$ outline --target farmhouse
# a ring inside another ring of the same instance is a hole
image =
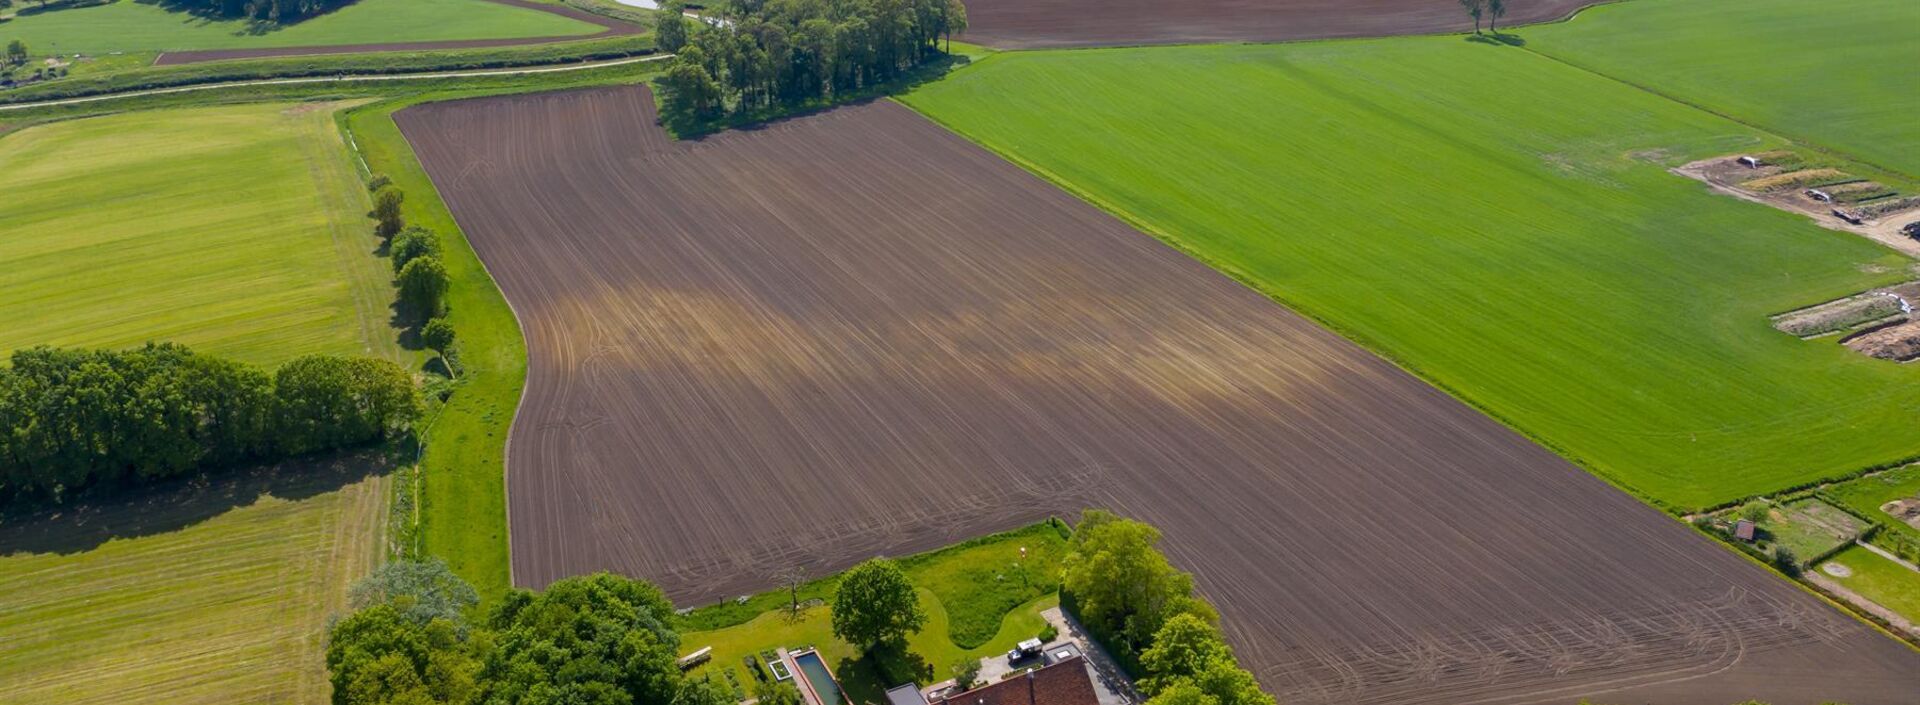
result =
[[[1021,675],[941,699],[932,705],[1099,705],[1099,700],[1086,667],[1084,657],[1076,654]]]

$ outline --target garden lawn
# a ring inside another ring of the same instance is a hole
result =
[[[33,345],[121,347],[168,340],[268,367],[305,353],[396,355],[386,316],[392,295],[385,263],[371,253],[377,245],[364,214],[369,205],[325,104],[281,104],[133,113],[33,127],[0,139],[0,263],[0,356]]]
[[[1852,570],[1852,575],[1844,578],[1826,576],[1852,591],[1913,621],[1920,622],[1920,573],[1859,546],[1853,546],[1838,553],[1827,562],[1842,564]]]
[[[1920,90],[1913,67],[1920,66],[1920,42],[1914,39],[1920,24],[1920,4],[1909,0],[1861,0],[1833,5],[1785,0],[1636,0],[1588,9],[1567,23],[1523,28],[1528,48],[1704,107],[1904,173],[1909,178],[1920,177]]]
[[[1039,612],[1058,605],[1058,576],[1067,548],[1064,526],[1050,521],[899,559],[899,563],[914,584],[929,619],[923,630],[909,638],[909,651],[920,660],[922,685],[951,678],[954,665],[1007,652],[1020,641],[1037,636],[1046,624]],[[750,597],[743,603],[728,602],[700,608],[678,619],[683,653],[713,646],[711,664],[700,671],[718,678],[728,669],[750,693],[754,681],[743,663],[744,657],[780,647],[817,647],[854,702],[884,702],[884,688],[891,687],[853,647],[832,636],[830,603],[837,585],[837,575],[809,582],[798,594],[804,607],[797,620],[788,613],[789,592],[775,590]]]
[[[1901,280],[1910,261],[1858,236],[1824,230],[1792,214],[1718,195],[1665,169],[1695,158],[1778,146],[1781,141],[1725,119],[1519,49],[1448,36],[1256,46],[1207,46],[1001,53],[903,97],[907,104],[1404,365],[1645,498],[1680,510],[1714,505],[1920,455],[1920,369],[1864,358],[1830,341],[1802,341],[1770,329],[1768,315]]]
[[[386,261],[375,257],[365,195],[330,115],[338,104],[260,104],[234,107],[139,112],[32,127],[0,139],[0,262],[0,350],[39,344],[119,346],[166,339],[269,367],[306,353],[373,354],[403,360],[384,318],[392,295]],[[346,588],[382,556],[388,484],[350,457],[343,482],[312,485],[314,474],[296,469],[281,479],[235,491],[193,490],[160,493],[134,506],[94,507],[81,519],[40,520],[9,517],[0,530],[0,703],[125,703],[133,693],[141,703],[275,702],[322,703],[328,698],[321,652],[326,619],[344,608]]]
[[[1920,464],[1856,479],[1829,487],[1822,491],[1822,496],[1859,516],[1868,518],[1885,526],[1883,530],[1903,535],[1911,541],[1920,541],[1920,531],[1880,509],[1887,503],[1899,499],[1920,498]]]
[[[586,35],[603,31],[598,26],[543,12],[478,0],[361,0],[338,10],[272,30],[256,31],[249,22],[238,20],[211,20],[184,12],[170,11],[150,2],[119,0],[107,5],[20,15],[0,26],[0,41],[23,40],[36,55],[293,47]],[[16,11],[31,7],[25,1],[14,3]]]

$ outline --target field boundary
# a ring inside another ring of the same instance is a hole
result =
[[[360,44],[318,45],[294,47],[266,47],[250,49],[210,49],[169,52],[163,51],[153,60],[152,66],[169,66],[237,59],[307,56],[395,51],[429,51],[449,49],[507,47],[582,41],[640,34],[646,31],[643,27],[569,6],[525,0],[483,0],[489,3],[544,13],[600,27],[602,31],[575,35],[552,35],[525,37]]]
[[[674,54],[652,54],[604,61],[505,69],[488,69],[465,71],[439,71],[386,75],[359,75],[274,79],[254,79],[112,93],[81,97],[0,105],[0,112],[91,103],[110,100],[244,87],[313,84],[427,80],[526,75],[567,72],[613,67],[671,59]]]
[[[1682,510],[1645,494],[1611,473],[1599,469],[1587,459],[1558,444],[1543,438],[1519,426],[1509,418],[1489,408],[1479,400],[1433,378],[1399,357],[1381,349],[1377,342],[1294,304],[1284,294],[1259,283],[1244,271],[1198,252],[1162,229],[1028,160],[1002,150],[971,135],[904,101],[891,98],[931,122],[1012,163],[1124,222],[1165,245],[1207,266],[1339,336],[1353,342],[1368,352],[1467,405],[1534,443],[1569,461],[1641,501],[1677,519]]]

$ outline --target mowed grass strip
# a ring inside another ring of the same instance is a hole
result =
[[[369,479],[298,501],[262,496],[244,506],[178,530],[116,539],[78,553],[5,551],[0,561],[0,703],[144,703],[324,703],[327,690],[321,644],[328,615],[343,610],[347,584],[369,570],[379,550],[386,484]]]
[[[1920,43],[1913,38],[1920,25],[1920,4],[1907,0],[1864,0],[1835,4],[1802,3],[1791,0],[1637,0],[1589,9],[1567,23],[1522,29],[1529,49],[1800,139],[1809,141],[1920,179],[1920,91],[1913,67],[1920,66]]]
[[[22,39],[36,53],[106,53],[285,47],[515,38],[595,34],[601,27],[544,12],[478,0],[363,0],[322,15],[269,31],[256,31],[243,20],[213,20],[135,0],[118,0],[112,4],[18,16],[0,26],[0,40]],[[16,3],[16,11],[26,6]]]
[[[0,210],[0,349],[37,344],[123,346],[168,339],[269,367],[307,353],[402,355],[386,322],[390,273],[364,216],[366,196],[331,116],[339,104],[266,105],[142,112],[33,127],[0,139],[0,185],[10,206]],[[153,496],[146,507],[105,507],[76,526],[10,517],[0,525],[0,703],[120,703],[131,696],[150,703],[323,702],[326,695],[321,650],[325,619],[342,607],[346,587],[381,555],[388,485],[358,464],[340,470],[351,481],[316,487],[278,481],[230,492],[183,490]],[[113,536],[102,544],[82,538],[89,530]]]
[[[0,217],[0,356],[33,345],[121,347],[151,341],[173,341],[258,364],[273,365],[304,353],[365,354],[392,334],[369,335],[386,326],[387,277],[380,270],[364,213],[367,206],[325,106],[231,107],[127,114],[30,128],[0,140],[0,192],[8,202]]]
[[[1920,573],[1860,546],[1856,545],[1841,551],[1822,564],[1822,571],[1829,564],[1838,563],[1852,572],[1844,578],[1827,574],[1830,579],[1844,587],[1912,621],[1920,622]]]
[[[1375,349],[1643,496],[1677,508],[1702,507],[1920,454],[1920,368],[1881,363],[1830,344],[1797,340],[1769,328],[1768,315],[1904,279],[1909,261],[1859,237],[1819,229],[1800,217],[1717,195],[1664,169],[1697,157],[1778,146],[1780,139],[1629,86],[1514,48],[1438,37],[1284,45],[1033,52],[998,55],[904,98],[923,112]]]

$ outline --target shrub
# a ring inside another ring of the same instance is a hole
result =
[[[1058,637],[1058,630],[1056,626],[1049,621],[1037,635],[1038,639],[1045,643],[1051,642]]]
[[[1764,500],[1754,499],[1743,504],[1739,511],[1740,517],[1758,524],[1767,521],[1769,514],[1769,506]]]

